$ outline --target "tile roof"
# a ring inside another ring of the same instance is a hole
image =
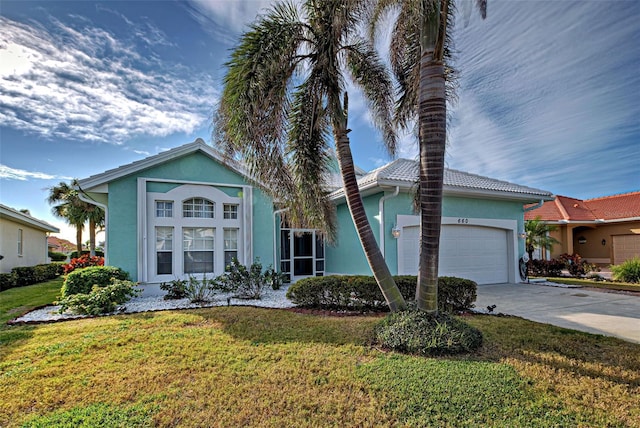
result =
[[[458,191],[507,193],[535,199],[541,198],[548,199],[552,196],[550,192],[495,179],[451,169],[445,168],[444,181],[444,190],[452,192]],[[360,189],[380,185],[396,185],[402,187],[413,187],[418,177],[418,161],[400,158],[370,172],[358,180]],[[342,192],[338,189],[334,194]]]
[[[585,202],[594,213],[597,218],[608,219],[615,219],[640,217],[640,191],[614,195],[586,200]]]
[[[627,219],[636,218],[640,218],[640,191],[630,193],[620,194],[584,200],[562,196],[556,196],[555,200],[551,201],[545,202],[542,207],[529,211],[525,213],[525,219],[530,220],[540,216],[541,219],[548,221],[558,221],[587,222]]]

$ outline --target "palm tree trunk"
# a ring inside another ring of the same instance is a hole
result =
[[[90,217],[89,222],[90,251],[90,255],[91,257],[95,256],[95,247],[96,241],[95,243],[96,231],[96,224],[94,219]]]
[[[76,229],[76,239],[77,253],[77,257],[80,257],[82,254],[82,227],[84,227],[80,224],[81,225],[75,225]]]
[[[370,267],[388,305],[392,313],[406,308],[406,303],[390,272],[378,245],[369,222],[367,218],[358,186],[350,146],[350,141],[347,135],[348,130],[342,129],[336,131],[336,137],[337,155],[344,186],[347,203],[363,249]]]
[[[440,63],[433,60],[433,51],[425,50],[422,55],[420,69],[419,116],[419,134],[420,152],[419,179],[421,230],[418,280],[416,294],[417,308],[430,312],[437,312],[438,271],[442,208],[442,192],[444,172],[444,161],[446,145],[446,104],[444,66]]]

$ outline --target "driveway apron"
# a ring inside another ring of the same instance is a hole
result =
[[[497,305],[493,312],[517,316],[539,322],[591,333],[617,337],[631,342],[640,343],[640,296],[587,290],[579,288],[567,288],[544,285],[520,283],[522,284],[498,284],[478,286],[476,309],[482,312],[487,312],[487,306]]]

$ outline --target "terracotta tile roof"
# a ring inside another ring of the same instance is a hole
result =
[[[558,196],[552,201],[545,202],[541,207],[525,213],[525,219],[530,220],[539,216],[542,219],[548,221],[558,221],[563,220],[577,222],[592,222],[598,220],[613,220],[640,217],[640,191],[584,200],[562,196]]]
[[[593,212],[597,218],[606,219],[620,219],[625,218],[640,217],[640,191],[609,196],[591,199],[585,201]]]
[[[56,249],[55,251],[61,252],[65,252],[72,251],[76,249],[76,245],[67,240],[53,236],[47,237],[48,246]]]

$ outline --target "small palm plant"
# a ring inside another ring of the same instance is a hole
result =
[[[529,260],[533,260],[533,253],[536,248],[542,248],[551,251],[554,245],[559,243],[559,241],[549,235],[549,232],[557,231],[557,226],[555,225],[548,224],[542,221],[540,216],[535,217],[537,218],[525,222],[526,244],[526,250],[529,256]]]

